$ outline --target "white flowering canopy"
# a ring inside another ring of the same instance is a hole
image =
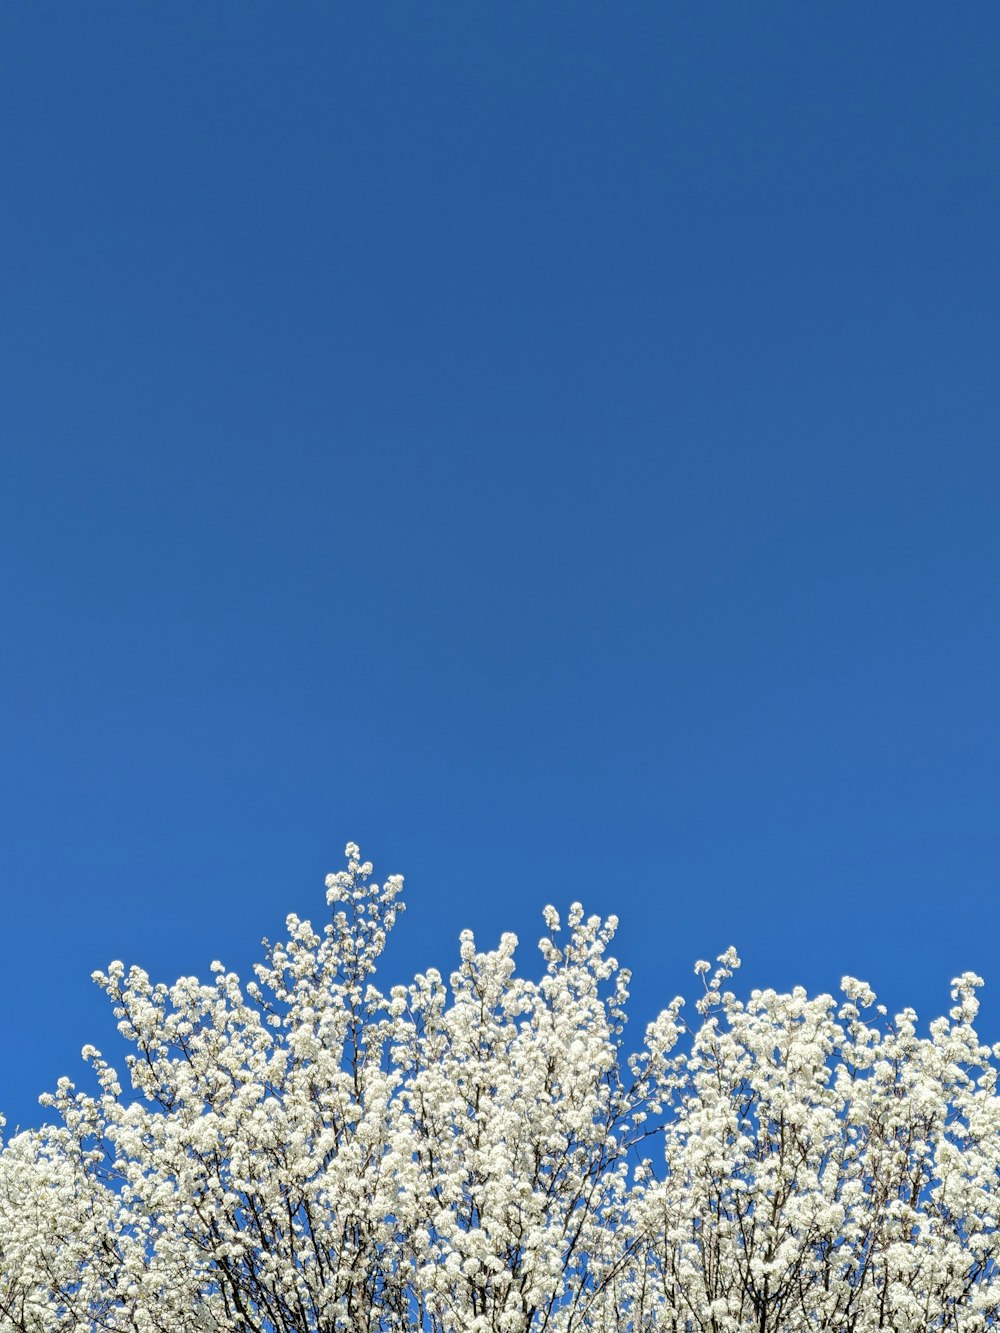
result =
[[[967,973],[953,983],[951,1010],[920,1036],[912,1010],[890,1019],[867,984],[845,977],[842,998],[758,990],[742,1002],[727,985],[740,962],[733,950],[696,968],[704,986],[690,1026],[673,999],[630,1055],[623,1046],[629,976],[609,953],[617,922],[546,908],[540,981],[517,976],[513,935],[485,953],[464,933],[456,969],[447,980],[432,969],[384,995],[374,983],[376,964],[401,907],[398,876],[379,886],[351,843],[345,870],[326,880],[331,919],[320,931],[293,916],[247,984],[217,963],[210,984],[184,977],[168,988],[117,962],[96,976],[130,1045],[125,1082],[92,1046],[83,1050],[97,1083],[91,1095],[64,1079],[44,1100],[60,1123],[13,1137],[0,1153],[0,1333],[372,1333],[405,1329],[452,1333],[569,1333],[573,1330],[723,1333],[920,1333],[1000,1328],[998,1207],[1000,1127],[995,1058],[975,1033],[979,978]]]

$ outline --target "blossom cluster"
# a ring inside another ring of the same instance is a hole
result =
[[[246,983],[218,962],[208,984],[186,976],[169,987],[117,962],[97,974],[131,1051],[121,1073],[89,1045],[90,1092],[64,1078],[44,1099],[57,1123],[13,1136],[0,1151],[0,1333],[533,1333],[581,1330],[689,1333],[920,1333],[1000,1328],[1000,1111],[994,1050],[976,1032],[978,976],[966,973],[953,983],[951,1009],[921,1034],[911,1009],[890,1018],[867,983],[845,977],[840,997],[763,990],[741,1000],[729,985],[740,961],[733,950],[697,967],[703,991],[690,1010],[674,998],[630,1054],[624,1043],[629,974],[610,953],[617,921],[546,908],[540,980],[518,975],[513,934],[486,952],[465,932],[449,978],[432,969],[383,993],[375,983],[376,965],[402,906],[398,876],[379,885],[351,843],[345,870],[327,879],[328,922],[319,930],[294,916]]]

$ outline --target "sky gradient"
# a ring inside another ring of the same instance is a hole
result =
[[[831,989],[849,972],[929,1017],[947,1007],[949,978],[968,967],[987,977],[983,1032],[1000,1040],[996,907],[1000,858],[1000,405],[1000,8],[992,4],[584,4],[96,3],[5,6],[0,16],[1,260],[0,528],[4,966],[0,969],[5,1077],[0,1103],[12,1124],[38,1121],[37,1093],[78,1070],[84,1041],[112,1051],[113,1020],[88,974],[117,956],[169,981],[220,958],[243,973],[290,910],[321,918],[324,882],[348,839],[409,887],[385,979],[452,962],[463,926],[489,943],[513,928],[530,971],[546,901],[618,913],[639,1026],[678,991],[696,994],[692,962],[737,945],[747,985]]]

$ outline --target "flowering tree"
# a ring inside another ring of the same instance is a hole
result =
[[[952,1009],[919,1037],[911,1010],[890,1020],[866,984],[845,978],[842,999],[757,991],[744,1003],[726,986],[739,962],[732,950],[708,967],[691,1025],[674,999],[630,1056],[623,1045],[629,976],[608,953],[617,922],[546,909],[540,981],[517,976],[513,935],[484,953],[467,932],[448,982],[433,970],[383,994],[374,983],[375,966],[401,907],[399,878],[377,885],[352,844],[346,870],[326,881],[331,918],[321,932],[293,916],[247,984],[217,963],[211,985],[184,977],[169,988],[117,963],[96,976],[130,1045],[127,1094],[119,1075],[92,1046],[83,1051],[97,1082],[90,1095],[64,1079],[45,1101],[60,1123],[14,1137],[0,1153],[0,1331],[110,1330],[143,1333],[367,1333],[407,1329],[451,1333],[697,1330],[701,1333],[972,1329],[1000,1327],[997,1224],[1000,1110],[993,1056],[974,1033],[979,978],[967,973],[954,983]]]

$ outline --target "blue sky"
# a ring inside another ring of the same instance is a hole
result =
[[[458,930],[518,931],[531,969],[543,903],[574,900],[622,917],[620,956],[633,967],[636,1020],[694,984],[692,962],[737,945],[747,985],[831,987],[848,971],[928,1016],[946,1007],[948,979],[968,966],[988,977],[984,1030],[1000,1039],[995,900],[1000,864],[1000,555],[997,360],[1000,284],[1000,12],[995,5],[604,4],[98,3],[6,6],[0,16],[2,347],[0,522],[4,965],[2,1106],[14,1122],[38,1119],[35,1097],[113,1030],[89,972],[118,956],[169,980],[221,958],[244,972],[287,913],[322,914],[322,880],[354,838],[382,871],[406,874],[409,904],[386,968],[392,977],[453,959]]]

